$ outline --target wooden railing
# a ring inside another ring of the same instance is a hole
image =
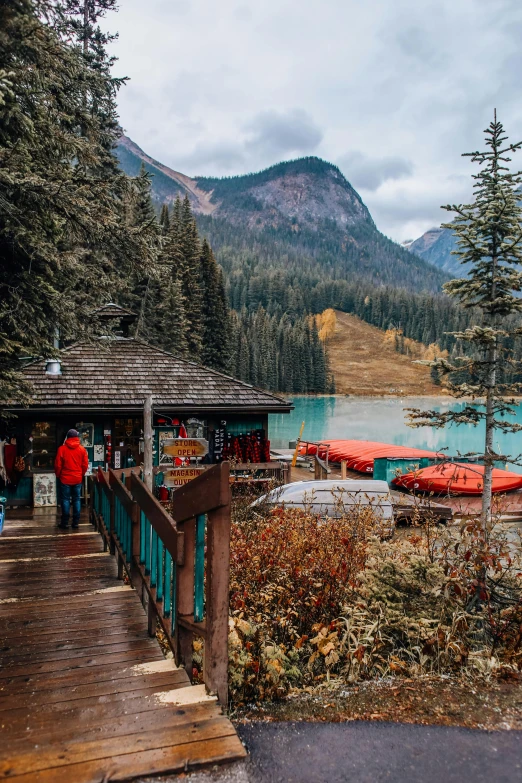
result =
[[[183,665],[192,678],[193,638],[197,636],[204,638],[203,678],[209,692],[216,693],[221,704],[227,703],[229,573],[230,545],[230,491],[228,462],[211,468],[175,492],[172,517],[144,484],[136,469],[100,471],[91,478],[91,520],[103,537],[106,546],[117,558],[120,578],[126,571],[132,584],[140,593],[142,601],[148,612],[149,634],[155,635],[157,620],[161,624],[178,665]]]

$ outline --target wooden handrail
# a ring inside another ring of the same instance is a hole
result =
[[[177,529],[174,521],[159,502],[135,473],[131,473],[131,492],[132,496],[136,501],[140,509],[145,515],[171,555],[174,561],[179,565],[183,564],[182,554],[183,550],[183,543],[182,545],[183,534]]]
[[[109,483],[110,487],[128,514],[132,515],[134,508],[134,502],[131,494],[112,469],[109,469]]]
[[[207,513],[212,510],[230,505],[230,494],[229,481],[230,467],[227,461],[210,468],[185,485],[175,491],[172,504],[174,517],[178,523],[194,518],[198,515]]]
[[[111,552],[117,556],[119,576],[126,569],[134,586],[140,589],[143,603],[148,607],[150,634],[155,634],[157,620],[161,624],[173,651],[177,665],[183,665],[192,677],[192,642],[195,635],[204,638],[203,677],[208,690],[217,694],[222,705],[227,703],[229,571],[230,549],[230,504],[229,463],[214,466],[174,493],[173,515],[169,514],[149,490],[134,469],[100,471],[91,480],[99,490],[91,492],[91,519],[109,543]]]

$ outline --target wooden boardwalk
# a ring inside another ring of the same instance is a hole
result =
[[[0,778],[23,783],[99,783],[186,770],[192,767],[243,758],[246,753],[235,731],[214,698],[205,695],[203,686],[191,686],[185,670],[164,658],[156,639],[148,636],[146,615],[135,591],[118,579],[116,559],[103,549],[102,539],[83,514],[79,532],[57,530],[55,514],[36,515],[22,510],[10,514],[0,539]]]

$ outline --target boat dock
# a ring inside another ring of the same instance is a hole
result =
[[[396,519],[408,520],[412,518],[417,507],[429,508],[440,520],[460,519],[465,516],[475,516],[480,513],[481,497],[459,495],[430,497],[419,495],[412,495],[406,492],[390,489]],[[522,520],[522,491],[516,491],[502,496],[502,506],[499,512],[500,520],[508,523]],[[314,474],[314,469],[311,460],[300,457],[296,466],[291,469],[289,482],[310,481]],[[273,449],[272,453],[274,461],[279,458],[286,462],[290,462],[295,450],[289,449]],[[347,470],[345,478],[359,481],[373,479],[371,474]],[[341,469],[338,463],[328,463],[328,477],[341,479]]]
[[[135,482],[134,493],[142,499],[140,507],[117,476],[101,476],[90,511],[83,510],[78,531],[57,529],[56,508],[10,510],[0,541],[0,779],[24,783],[99,783],[103,781],[127,781],[148,776],[179,772],[242,758],[247,754],[229,718],[221,711],[226,699],[218,670],[227,668],[226,644],[216,647],[213,595],[228,590],[228,584],[214,567],[211,554],[200,560],[201,583],[206,575],[206,617],[182,617],[180,610],[194,613],[194,565],[190,516],[182,531],[145,488]],[[196,503],[222,504],[213,517],[209,508],[208,534],[211,547],[228,512],[228,474],[219,475],[219,466],[213,480],[227,489],[225,499],[212,500],[212,484],[199,482],[199,497],[184,493],[193,506],[186,516],[198,511]],[[192,632],[207,639],[205,684],[191,685]],[[157,622],[175,635],[167,639],[175,651],[183,621],[185,625],[185,661],[175,661],[176,655],[164,657],[156,636]],[[178,540],[184,535],[184,558],[170,558],[172,542]],[[218,566],[226,562],[226,550],[220,550]],[[148,613],[139,600],[148,597]],[[150,540],[154,546],[140,554]]]

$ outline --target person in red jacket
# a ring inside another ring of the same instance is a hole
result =
[[[70,429],[67,434],[65,442],[58,449],[55,461],[55,473],[60,485],[61,507],[62,514],[59,526],[62,530],[68,528],[71,503],[72,505],[72,528],[78,530],[81,507],[81,489],[83,478],[88,468],[88,456],[86,450],[80,443],[79,434],[75,429]]]

